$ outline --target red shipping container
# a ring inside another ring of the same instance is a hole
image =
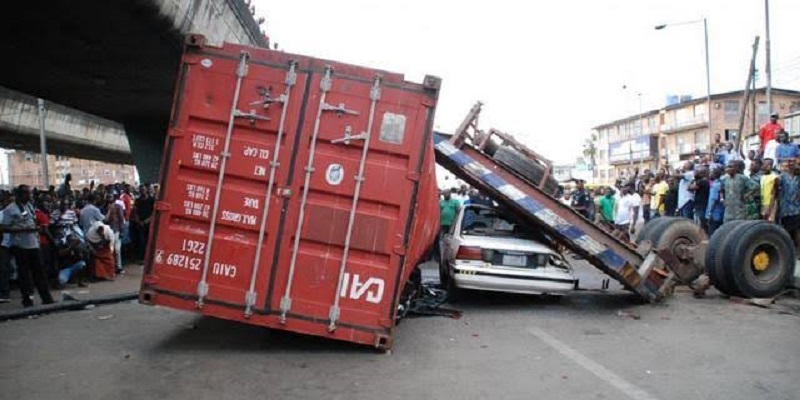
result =
[[[432,143],[432,126],[440,79],[426,76],[423,84],[405,82],[403,75],[287,53],[227,44],[220,48],[204,46],[202,37],[191,37],[183,57],[162,164],[161,188],[156,203],[139,302],[186,310],[196,310],[205,315],[386,348],[391,348],[398,302],[406,281],[437,235],[439,213]]]

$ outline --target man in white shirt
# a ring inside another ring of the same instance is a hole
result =
[[[638,219],[638,213],[641,206],[641,198],[637,192],[636,194],[632,185],[626,185],[621,188],[621,195],[619,200],[615,217],[615,225],[622,235],[624,239],[629,240],[629,234],[635,233],[635,225]]]
[[[764,153],[761,160],[770,158],[768,159],[776,160],[776,150],[780,143],[776,140],[769,140],[765,146]]]

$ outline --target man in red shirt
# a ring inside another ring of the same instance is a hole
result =
[[[770,114],[770,121],[762,126],[759,131],[759,135],[762,155],[764,151],[766,146],[769,141],[777,139],[777,134],[784,128],[779,124],[777,122],[779,118],[779,114],[777,112]]]
[[[45,193],[41,195],[37,202],[37,207],[35,211],[34,217],[39,230],[41,255],[47,276],[52,282],[56,278],[59,271],[56,262],[56,258],[54,253],[52,236],[49,229],[50,225],[50,216],[51,200],[50,195]]]

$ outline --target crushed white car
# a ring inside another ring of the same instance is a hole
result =
[[[543,294],[558,295],[573,290],[578,282],[570,265],[562,255],[544,244],[534,239],[536,235],[532,232],[527,232],[524,226],[516,223],[496,208],[479,205],[465,205],[460,211],[449,231],[443,235],[441,248],[439,273],[441,282],[450,292],[466,289],[526,294]]]

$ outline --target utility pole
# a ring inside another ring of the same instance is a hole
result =
[[[708,135],[709,143],[713,137],[712,124],[711,111],[712,113],[711,98],[710,64],[709,46],[708,29],[707,18],[703,18],[704,33],[705,47],[705,62],[707,94],[707,107],[708,129]]]
[[[754,79],[755,71],[755,65],[757,52],[760,38],[756,35],[752,48],[752,55],[746,82],[744,95],[743,96],[743,100],[740,107],[740,115],[738,127],[738,136],[736,141],[735,148],[738,152],[740,148],[740,143],[743,142],[745,136],[743,135],[745,111],[751,94],[749,90]]]
[[[765,37],[766,67],[766,86],[767,108],[768,114],[771,114],[773,112],[772,103],[772,96],[771,73],[771,61],[770,38],[769,11],[769,0],[765,0],[765,11],[766,33]]]
[[[39,129],[40,133],[40,149],[42,165],[42,173],[44,177],[44,188],[46,191],[49,186],[49,177],[47,157],[47,153],[45,129],[45,105],[43,99],[39,98],[38,102]]]

